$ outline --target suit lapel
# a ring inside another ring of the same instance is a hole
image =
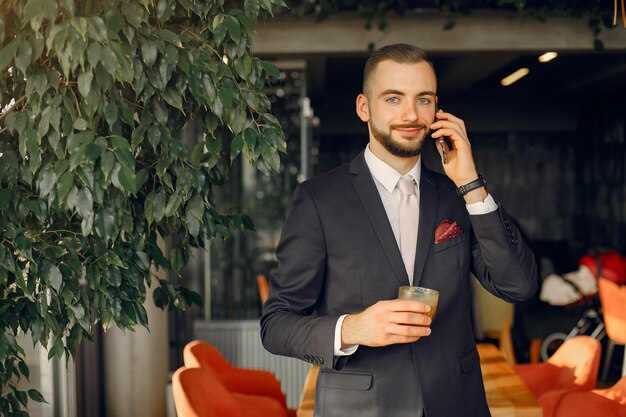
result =
[[[387,257],[392,267],[399,285],[408,285],[408,278],[400,252],[379,194],[373,179],[364,159],[362,151],[357,157],[353,159],[350,165],[350,172],[355,175],[352,179],[353,185],[366,212],[370,222]]]
[[[416,257],[415,264],[413,286],[419,286],[427,257],[434,236],[436,216],[438,205],[438,195],[437,188],[429,171],[425,169],[422,160],[422,167],[420,183],[420,214]]]

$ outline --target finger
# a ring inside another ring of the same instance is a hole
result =
[[[431,334],[431,328],[426,326],[397,325],[392,326],[394,327],[390,327],[390,333],[391,337],[410,338],[422,337],[427,336]]]
[[[390,316],[390,318],[394,323],[402,325],[423,326],[429,326],[432,321],[428,315],[420,313],[406,312],[397,312]]]
[[[463,120],[456,116],[450,113],[445,112],[441,109],[439,109],[439,110],[435,115],[437,119],[444,120],[448,120],[456,123],[460,125],[461,126],[465,127],[465,124]]]
[[[392,306],[392,311],[397,312],[404,312],[423,313],[427,313],[431,310],[430,306],[426,304],[419,301],[413,300],[395,300]]]
[[[458,130],[451,128],[441,128],[436,131],[431,135],[433,139],[438,139],[444,137],[448,138],[454,143],[452,144],[464,143],[470,146],[469,140],[467,139],[465,135],[461,134]],[[457,147],[453,146],[453,149]]]
[[[455,122],[449,121],[438,121],[433,123],[429,126],[432,131],[433,129],[433,135],[443,129],[451,129],[459,133],[460,136],[467,136],[465,131],[463,127],[459,124]]]

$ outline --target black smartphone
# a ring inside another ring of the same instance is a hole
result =
[[[438,143],[442,153],[442,158],[443,164],[447,164],[446,143],[445,136],[444,138],[443,136],[439,138]],[[439,110],[439,106],[437,101],[436,103],[435,110],[436,114]]]

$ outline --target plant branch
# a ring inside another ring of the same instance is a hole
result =
[[[24,101],[27,100],[27,96],[25,95],[24,95],[16,101],[5,111],[1,114],[0,115],[0,121],[1,121],[11,112]]]

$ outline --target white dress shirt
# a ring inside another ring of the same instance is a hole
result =
[[[411,170],[404,176],[399,173],[372,153],[368,144],[365,150],[364,155],[366,163],[371,173],[379,193],[398,246],[400,249],[400,242],[399,221],[398,214],[401,196],[400,191],[396,186],[400,178],[407,178],[411,177],[415,180],[416,194],[419,205],[420,199],[420,191],[419,187],[421,175],[421,157]],[[497,204],[489,193],[487,197],[484,201],[470,204],[465,204],[470,215],[475,215],[486,214],[497,210]],[[357,350],[358,344],[341,350],[341,329],[343,321],[348,314],[344,314],[338,320],[335,328],[334,349],[335,356],[345,356],[353,354]]]

